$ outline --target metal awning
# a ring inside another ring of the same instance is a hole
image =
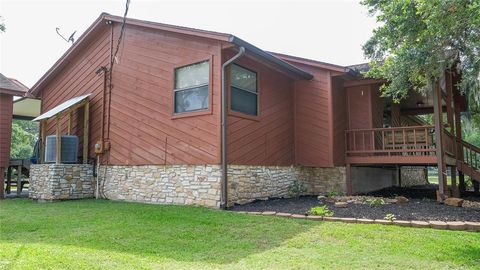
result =
[[[92,94],[87,94],[85,95],[73,98],[64,102],[50,110],[46,112],[32,120],[33,121],[38,121],[51,118],[52,117],[57,115],[58,114],[63,112],[80,103],[89,97]]]

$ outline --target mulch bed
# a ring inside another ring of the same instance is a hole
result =
[[[334,211],[334,217],[344,217],[374,219],[382,219],[388,214],[394,214],[397,220],[418,220],[427,221],[431,220],[448,221],[480,221],[480,208],[474,208],[457,207],[440,204],[433,200],[429,199],[410,199],[409,203],[401,204],[389,204],[373,206],[366,204],[349,204],[347,208],[337,208],[331,203],[326,203],[330,209]],[[231,208],[232,211],[246,211],[261,212],[266,211],[283,212],[295,214],[305,214],[310,208],[323,204],[314,196],[303,196],[298,198],[276,198],[263,201],[257,201],[243,205],[237,205]]]

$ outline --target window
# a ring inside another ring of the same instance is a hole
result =
[[[174,113],[182,113],[203,110],[208,108],[209,94],[209,61],[204,61],[199,63],[194,64],[178,68],[175,69],[174,96]]]
[[[258,103],[257,80],[257,74],[254,72],[237,65],[232,65],[230,73],[231,95],[231,110],[234,111],[244,113],[249,115],[258,116]]]

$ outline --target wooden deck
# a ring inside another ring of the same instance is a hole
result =
[[[414,165],[434,165],[437,163],[436,152],[436,147],[433,134],[434,126],[412,126],[410,127],[380,128],[347,130],[345,133],[346,147],[346,162],[352,164],[391,164]]]

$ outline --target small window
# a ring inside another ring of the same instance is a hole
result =
[[[232,65],[230,74],[231,88],[231,110],[234,111],[244,113],[249,115],[258,116],[258,102],[257,79],[257,74],[254,72],[237,65]]]
[[[209,62],[207,61],[202,62],[182,67],[175,69],[174,98],[174,113],[180,113],[204,110],[208,108],[209,92]]]

